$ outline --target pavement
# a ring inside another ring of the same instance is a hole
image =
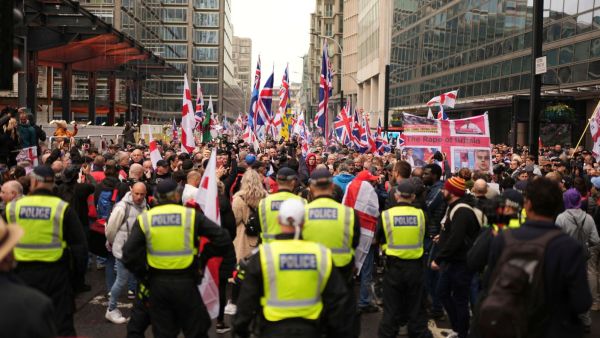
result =
[[[108,302],[105,289],[104,272],[96,270],[94,266],[88,273],[87,279],[87,283],[92,286],[92,290],[78,295],[76,302],[75,327],[79,337],[88,337],[92,338],[109,337],[126,337],[126,324],[113,324],[107,321],[104,317]],[[360,337],[368,338],[377,337],[377,330],[382,314],[381,310],[380,312],[368,314],[363,314],[361,320],[361,333]],[[446,321],[440,321],[436,322],[432,320],[429,325],[434,337],[439,338],[447,337],[449,333],[448,328],[450,324]],[[600,337],[600,312],[592,312],[592,332],[584,337]],[[125,295],[118,301],[118,307],[126,317],[129,317],[132,306],[132,301],[127,299]],[[216,334],[214,327],[214,321],[209,333],[210,338],[230,337],[231,332],[224,334]],[[146,337],[153,337],[150,328],[146,333]],[[230,323],[232,317],[226,315],[226,323]]]

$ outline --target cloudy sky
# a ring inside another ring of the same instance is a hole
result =
[[[252,63],[251,78],[253,78],[259,52],[261,57],[262,77],[263,84],[270,75],[274,64],[275,69],[274,86],[279,86],[286,65],[289,61],[289,75],[292,82],[301,82],[302,76],[302,56],[308,52],[310,21],[310,13],[314,12],[315,0],[232,0],[231,6],[234,35],[242,37],[252,38]]]

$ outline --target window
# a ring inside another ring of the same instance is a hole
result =
[[[573,58],[573,46],[571,45],[572,46],[567,46],[560,48],[559,57],[559,64],[564,64],[572,62]]]
[[[195,61],[218,61],[218,48],[212,47],[195,47],[193,52],[193,56]]]
[[[163,8],[162,11],[163,22],[186,22],[187,18],[187,11],[186,9],[178,8]]]
[[[219,0],[194,0],[194,7],[198,8],[207,9],[218,9],[219,7]]]
[[[187,41],[187,27],[181,26],[163,26],[161,32],[162,30],[162,39],[167,40]]]
[[[325,36],[331,36],[333,35],[333,31],[332,24],[330,23],[326,23],[325,26]]]
[[[329,3],[325,4],[325,16],[328,17],[332,17],[333,15],[333,4]]]
[[[218,44],[219,42],[218,35],[218,31],[196,30],[194,32],[194,43],[207,44]]]
[[[199,78],[204,79],[208,78],[213,79],[217,79],[218,77],[218,66],[202,65],[193,65],[193,68],[192,73],[194,78]]]
[[[164,57],[169,59],[170,58],[180,59],[183,58],[187,58],[187,45],[185,45],[169,44],[165,46],[164,51]]]
[[[219,25],[219,13],[195,13],[194,16],[194,25],[198,26],[199,27],[218,27]]]
[[[580,61],[585,60],[588,58],[590,46],[590,41],[585,41],[583,42],[578,43],[575,45],[574,54],[574,60],[572,61]]]
[[[170,4],[175,5],[181,5],[188,4],[188,0],[162,0],[162,3],[168,5]]]

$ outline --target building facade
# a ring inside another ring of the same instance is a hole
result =
[[[106,20],[112,20],[113,25],[126,34],[133,37],[157,54],[183,73],[187,73],[192,91],[192,98],[196,98],[196,82],[200,81],[206,103],[212,97],[214,112],[231,116],[242,110],[243,102],[242,91],[235,81],[232,57],[233,45],[233,29],[231,21],[231,0],[151,0],[147,1],[131,0],[81,0],[82,5],[96,15]],[[144,116],[152,122],[158,122],[180,117],[182,104],[183,81],[181,75],[155,77],[145,81],[143,99]]]
[[[234,64],[234,77],[243,94],[244,100],[243,110],[245,113],[248,109],[247,105],[248,103],[246,98],[250,96],[251,90],[251,69],[252,47],[252,41],[250,38],[246,38],[234,36],[233,43],[232,60]]]
[[[357,103],[357,92],[358,86],[357,82],[358,58],[358,38],[359,34],[358,30],[359,0],[344,0],[343,5],[343,46],[344,48],[342,56],[342,80],[341,78],[343,92],[346,100],[350,100],[355,107]]]
[[[528,107],[532,62],[531,56],[533,9],[531,0],[484,0],[476,1],[444,0],[434,1],[400,0],[393,3],[393,28],[391,41],[390,80],[390,107],[397,111],[426,112],[425,103],[432,97],[451,90],[458,90],[458,105],[448,113],[454,118],[489,112],[493,143],[504,142],[523,144],[527,138]],[[541,123],[540,134],[544,143],[575,143],[597,102],[600,84],[600,2],[592,0],[551,0],[544,3],[543,52],[547,59],[548,72],[543,75]],[[396,123],[397,115],[392,117],[392,126]],[[564,135],[560,139],[555,135]]]
[[[333,85],[332,95],[330,99],[329,121],[333,121],[334,111],[339,110],[341,106],[341,98],[343,94],[341,78],[342,71],[343,27],[343,0],[316,0],[315,12],[311,14],[310,29],[310,42],[308,55],[308,59],[311,88],[311,104],[307,108],[307,118],[313,118],[317,111],[319,99],[318,89],[320,84],[320,80],[322,56],[322,52],[324,41],[328,43],[328,53],[332,67],[333,72],[332,87]]]

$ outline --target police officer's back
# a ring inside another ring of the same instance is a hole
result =
[[[333,184],[332,177],[328,169],[315,169],[311,174],[310,181],[310,190],[313,197],[313,201],[309,203],[306,209],[305,222],[303,230],[303,239],[320,243],[324,245],[331,250],[333,259],[334,266],[339,269],[345,280],[351,284],[351,279],[354,266],[354,250],[358,244],[360,232],[360,226],[354,210],[337,202],[332,198],[333,192]]]
[[[319,335],[319,318],[324,318],[324,325],[329,336],[334,337],[349,337],[347,318],[353,314],[347,310],[347,292],[345,284],[337,271],[332,268],[331,252],[321,244],[300,240],[300,233],[304,218],[304,203],[297,200],[286,200],[281,206],[278,217],[282,233],[276,236],[275,240],[260,246],[259,252],[251,256],[245,269],[245,276],[237,306],[237,313],[233,323],[236,336],[246,337],[250,335],[249,326],[258,315],[259,337],[315,337]]]
[[[222,254],[231,243],[227,231],[212,222],[195,210],[180,205],[181,195],[177,188],[177,184],[170,178],[157,183],[156,194],[159,205],[141,214],[133,225],[131,234],[123,249],[123,264],[149,287],[150,316],[154,337],[176,337],[181,330],[186,337],[205,337],[210,326],[210,319],[201,298],[197,285],[200,284],[198,257],[198,237],[203,236],[209,239],[217,254]]]
[[[379,328],[379,337],[396,337],[400,324],[398,318],[407,317],[409,336],[414,337],[432,337],[427,325],[427,320],[424,303],[425,299],[424,279],[423,244],[425,235],[426,223],[423,211],[411,205],[415,197],[415,187],[408,180],[403,180],[398,185],[392,197],[398,202],[397,206],[391,208],[383,212],[378,225],[377,236],[387,257],[387,268],[384,278],[383,298],[385,299],[383,316]]]
[[[281,233],[277,219],[277,217],[280,205],[287,199],[297,199],[306,202],[303,198],[293,193],[294,189],[298,183],[298,180],[296,171],[288,167],[283,167],[277,171],[276,179],[279,188],[277,193],[271,194],[261,200],[258,207],[258,211],[261,228],[261,238],[263,242],[267,243],[273,240],[277,234]]]
[[[75,331],[73,322],[74,304],[74,294],[71,279],[72,275],[83,275],[85,271],[79,271],[74,269],[84,266],[87,254],[87,246],[80,220],[68,203],[55,196],[52,192],[55,176],[52,170],[46,166],[40,166],[35,168],[31,174],[30,194],[16,201],[11,202],[6,208],[6,217],[9,222],[18,224],[25,230],[25,234],[20,240],[14,251],[15,258],[18,263],[16,273],[28,285],[39,290],[51,298],[55,309],[55,318],[58,334],[62,336],[75,336]]]

